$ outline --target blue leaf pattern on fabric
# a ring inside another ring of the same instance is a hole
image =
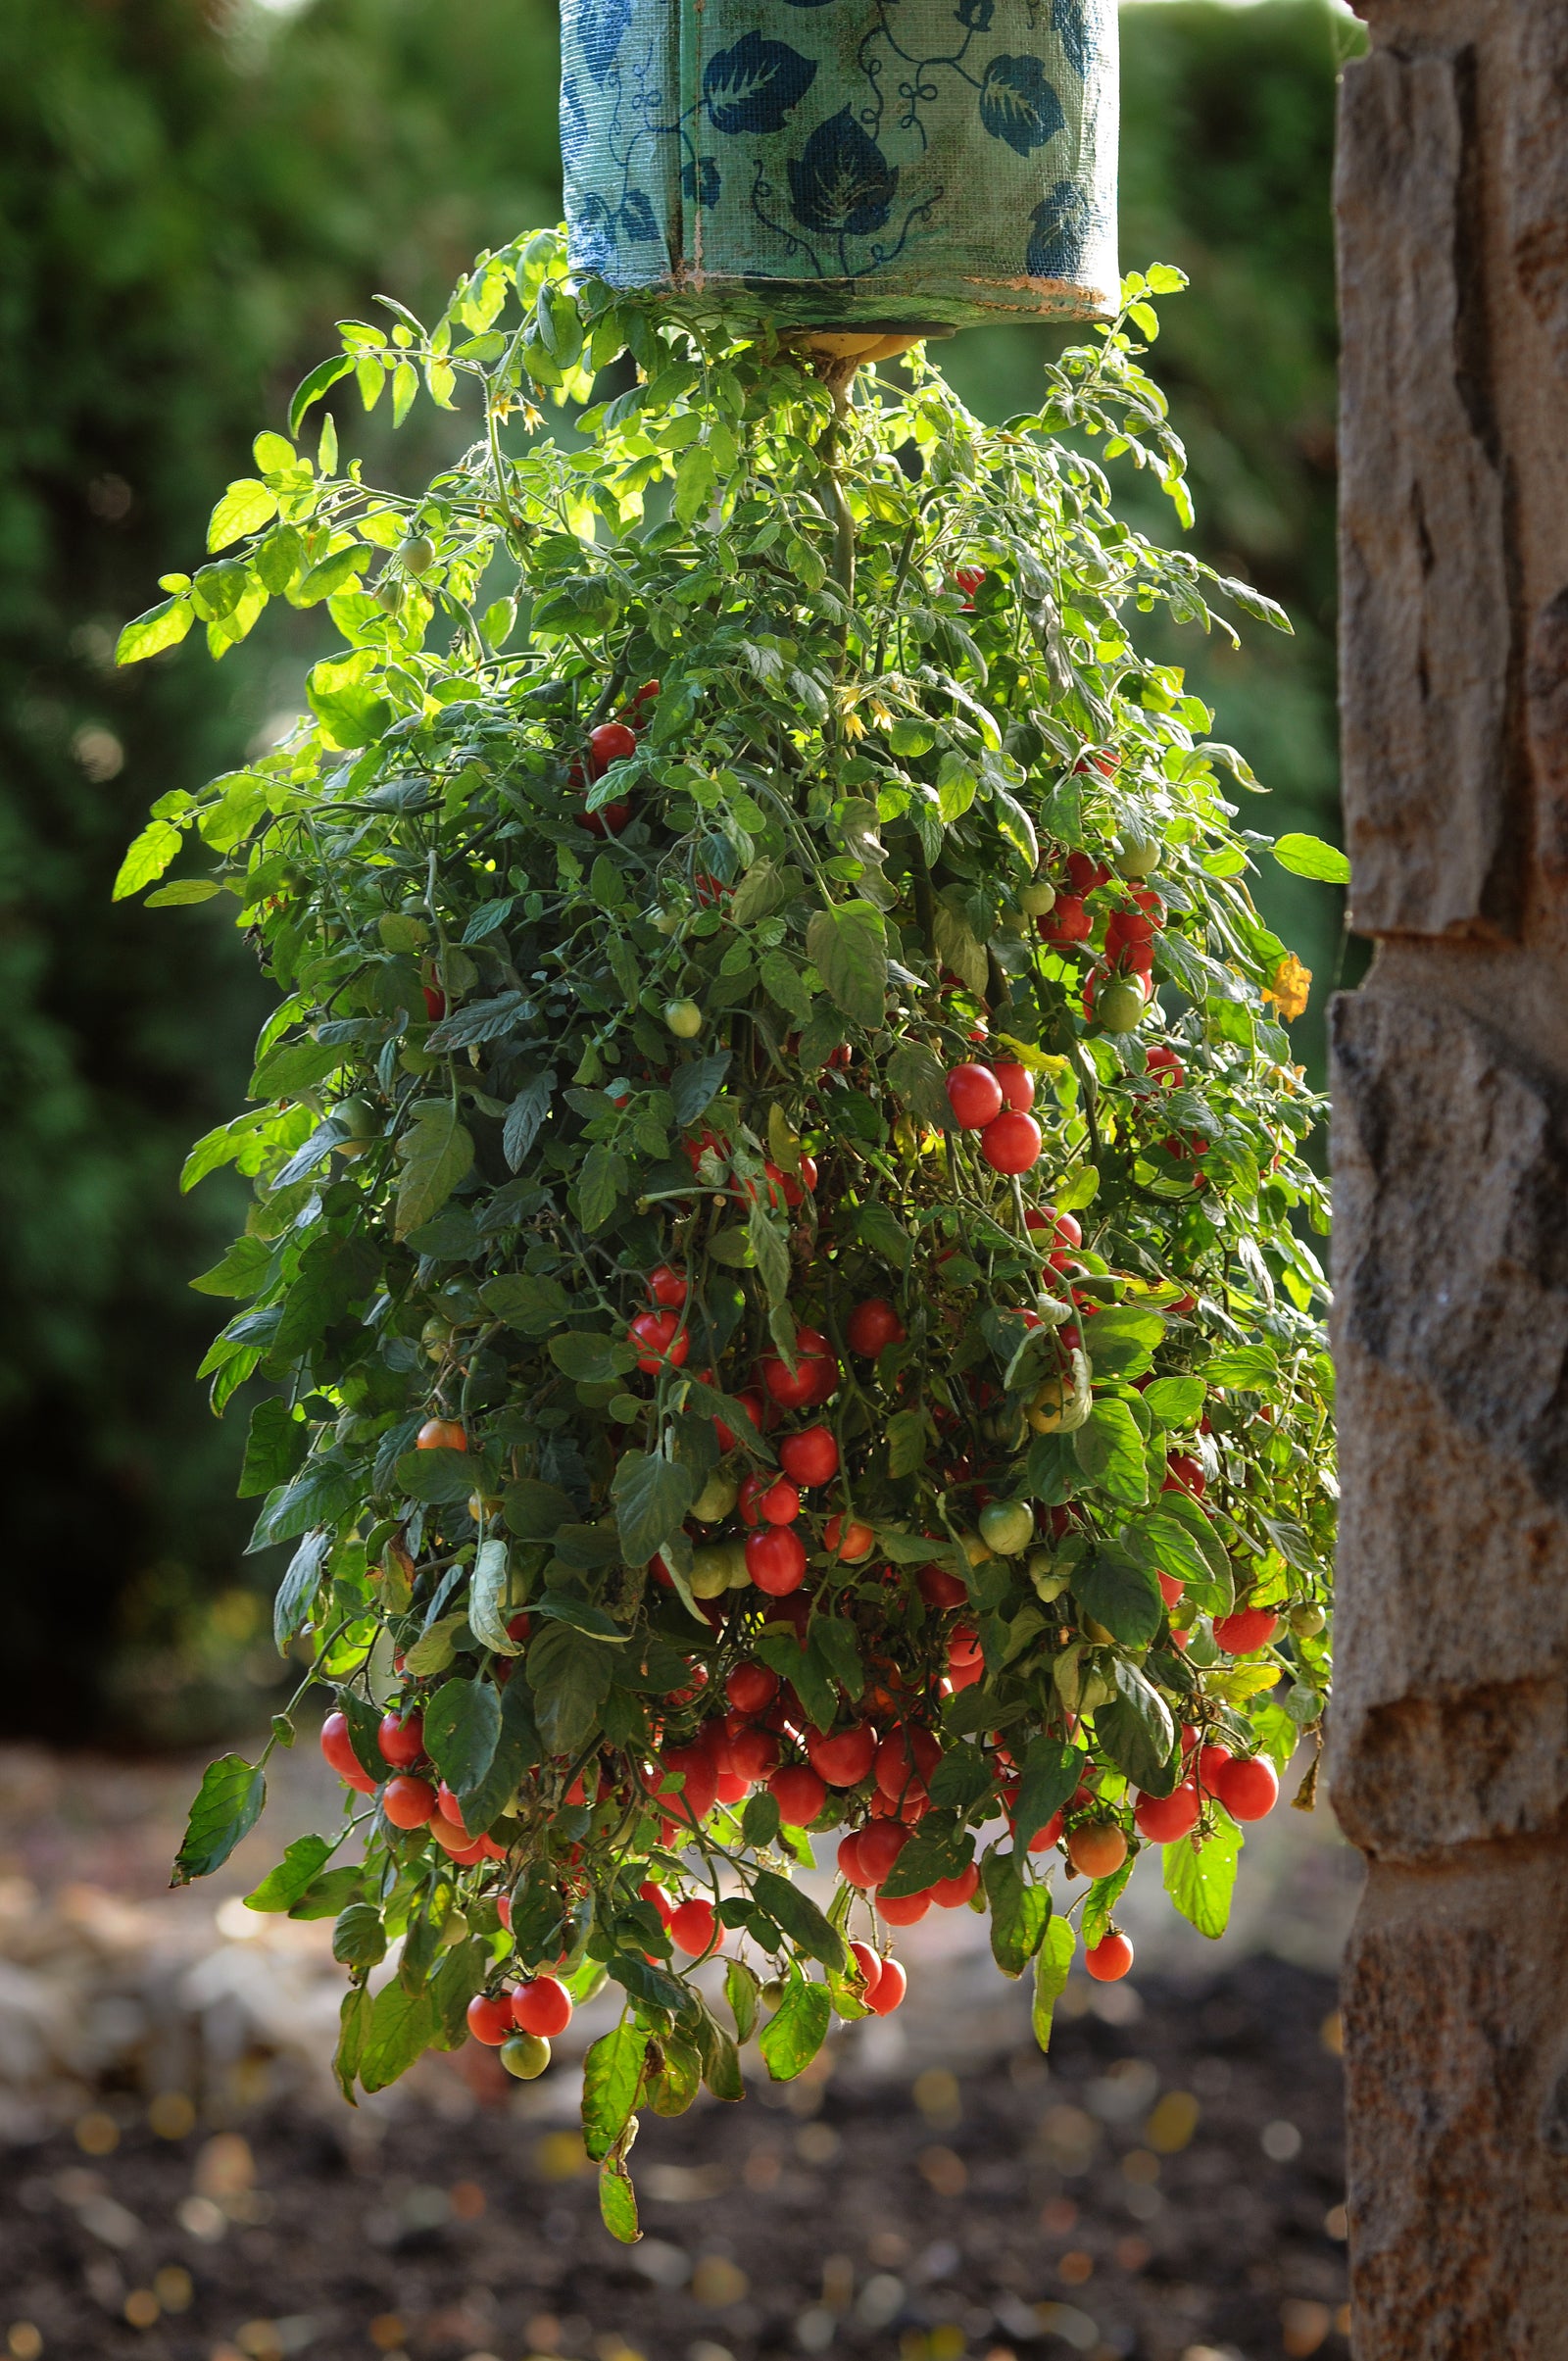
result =
[[[572,246],[574,267],[587,275],[602,275],[608,272],[614,261],[616,246],[614,223],[603,197],[594,192],[578,200],[572,219]]]
[[[688,161],[683,168],[681,177],[682,193],[687,199],[710,208],[718,202],[721,184],[720,174],[715,161],[710,157],[703,157],[695,161]]]
[[[572,29],[586,65],[597,82],[603,84],[615,61],[619,48],[632,20],[633,0],[577,0]]]
[[[755,30],[710,60],[703,76],[703,95],[714,129],[728,133],[775,133],[814,80],[818,64],[783,43],[766,39]]]
[[[620,207],[620,223],[628,239],[637,242],[656,242],[661,234],[651,202],[643,191],[634,189],[627,192]]]
[[[996,0],[959,0],[955,13],[957,21],[965,29],[985,33],[991,29],[995,12]]]
[[[1087,193],[1074,182],[1061,181],[1031,215],[1032,234],[1027,248],[1026,271],[1031,277],[1071,279],[1077,275],[1094,220]]]
[[[561,88],[560,116],[564,140],[575,142],[587,137],[588,119],[579,96],[574,76],[564,76]]]
[[[1042,60],[1028,53],[1017,55],[999,55],[989,62],[978,106],[985,129],[1023,156],[1046,143],[1065,125],[1065,114]]]
[[[1085,77],[1089,64],[1090,44],[1089,31],[1081,0],[1053,0],[1053,27],[1060,38],[1068,61],[1080,80]]]
[[[788,168],[794,217],[806,227],[834,235],[864,236],[886,225],[899,185],[899,170],[888,165],[878,146],[846,108],[812,132],[800,158],[790,160]]]

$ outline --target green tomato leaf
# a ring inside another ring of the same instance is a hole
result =
[[[172,1885],[183,1886],[220,1868],[257,1822],[266,1799],[266,1782],[263,1773],[232,1752],[211,1763],[202,1779],[174,1865]]]
[[[835,1004],[855,1022],[871,1029],[881,1025],[885,1008],[887,986],[886,927],[881,911],[868,902],[851,901],[817,911],[808,923],[806,953]]]
[[[1075,1933],[1069,1920],[1054,1915],[1047,1929],[1036,1956],[1031,2021],[1035,2038],[1042,2052],[1049,2049],[1054,2005],[1066,1985],[1076,1945]]]
[[[601,2215],[606,2227],[616,2240],[624,2244],[639,2242],[641,2236],[634,2187],[624,2161],[618,2157],[606,2157],[599,2166],[598,2192]]]
[[[1226,1931],[1244,1833],[1234,1823],[1226,1822],[1200,1845],[1191,1836],[1163,1847],[1163,1888],[1182,1916],[1206,1938],[1216,1939]]]
[[[283,1861],[271,1870],[245,1899],[247,1907],[258,1912],[287,1912],[300,1899],[321,1871],[334,1848],[326,1839],[313,1834],[296,1840],[286,1847]]]
[[[628,2018],[591,2044],[584,2059],[582,2108],[583,2137],[590,2158],[602,2162],[619,2140],[633,2115],[641,2090],[650,2036],[648,2030]]]
[[[831,2016],[831,1999],[826,1985],[795,1980],[788,1985],[776,2011],[762,2028],[758,2044],[771,2080],[790,2081],[798,2077],[816,2055],[827,2034]]]
[[[1026,1857],[1015,1849],[1005,1852],[993,1845],[982,1858],[982,1880],[990,1910],[990,1935],[994,1958],[1004,1974],[1016,1981],[1040,1948],[1052,1914],[1052,1900],[1048,1887],[1025,1880],[1019,1864]]]
[[[1071,1588],[1083,1610],[1127,1647],[1144,1647],[1157,1636],[1165,1609],[1153,1571],[1115,1545],[1103,1542],[1092,1556],[1073,1568]]]
[[[413,1992],[394,1977],[375,1997],[359,2066],[359,2078],[364,2090],[371,2093],[391,2086],[433,2042],[439,2029],[435,2003],[427,1985]]]
[[[403,1168],[397,1196],[395,1234],[401,1241],[433,1217],[471,1167],[475,1144],[452,1105],[425,1103],[416,1109],[414,1123],[397,1146]]]
[[[844,1967],[847,1951],[843,1938],[816,1904],[804,1891],[776,1872],[759,1869],[753,1882],[754,1900],[779,1926],[801,1951],[835,1969]]]
[[[1085,1477],[1115,1500],[1141,1504],[1148,1497],[1147,1465],[1142,1433],[1127,1403],[1114,1397],[1096,1399],[1085,1421],[1073,1434],[1074,1454]]]
[[[1290,833],[1280,838],[1271,849],[1277,864],[1292,874],[1336,885],[1348,885],[1351,873],[1349,861],[1344,852],[1311,835],[1299,833]]]
[[[451,1679],[423,1706],[425,1746],[439,1773],[462,1800],[484,1781],[496,1750],[501,1729],[501,1697],[495,1687],[485,1680]]]
[[[628,1564],[643,1565],[662,1549],[683,1522],[698,1490],[690,1467],[658,1454],[628,1450],[618,1462],[612,1487],[621,1547]]]

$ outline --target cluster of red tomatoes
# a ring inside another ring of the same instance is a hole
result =
[[[1130,882],[1126,886],[1127,901],[1106,912],[1099,959],[1084,980],[1081,1003],[1086,1022],[1099,1021],[1110,1031],[1130,1031],[1150,997],[1156,939],[1165,924],[1163,901],[1152,887]],[[1067,856],[1063,885],[1037,922],[1039,933],[1050,948],[1061,953],[1093,942],[1097,921],[1086,898],[1111,881],[1110,866],[1080,851]]]
[[[1001,1061],[988,1064],[969,1062],[955,1067],[946,1076],[946,1092],[956,1122],[962,1129],[979,1133],[979,1154],[994,1171],[1006,1176],[1020,1175],[1032,1169],[1042,1154],[1044,1135],[1030,1111],[1035,1098],[1035,1082],[1027,1067],[1015,1062]]]
[[[644,684],[627,703],[620,717],[598,724],[587,735],[586,765],[580,761],[573,762],[569,774],[571,784],[580,791],[602,778],[615,762],[628,759],[636,750],[638,740],[634,724],[641,723],[644,708],[659,696],[661,683],[655,679]],[[632,817],[632,804],[627,800],[613,800],[595,812],[580,814],[580,824],[597,836],[619,835]]]

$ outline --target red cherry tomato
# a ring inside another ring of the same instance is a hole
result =
[[[899,1960],[886,1956],[881,1962],[881,1971],[875,1986],[867,1991],[866,2005],[876,2015],[884,2017],[894,2012],[904,2000],[907,1988],[907,1975]]]
[[[941,1610],[951,1609],[967,1602],[967,1589],[960,1579],[933,1563],[920,1568],[916,1576],[916,1582],[922,1599],[928,1606]]]
[[[673,1909],[662,1888],[654,1881],[646,1881],[639,1887],[639,1896],[653,1906],[662,1925],[666,1930],[670,1926],[673,1915]]]
[[[733,1774],[748,1786],[767,1776],[777,1765],[779,1750],[778,1740],[766,1730],[748,1727],[733,1735],[730,1747]]]
[[[1000,1083],[990,1068],[974,1063],[966,1063],[952,1069],[946,1077],[946,1091],[956,1122],[964,1129],[982,1130],[1003,1112],[1004,1097]]]
[[[684,1306],[690,1292],[686,1273],[662,1262],[649,1273],[645,1285],[651,1301],[660,1307],[678,1310]]]
[[[938,1881],[929,1889],[931,1901],[938,1907],[952,1909],[964,1906],[978,1891],[980,1880],[979,1863],[971,1862],[964,1870],[954,1877]]]
[[[825,1545],[844,1563],[859,1563],[870,1555],[875,1549],[875,1535],[872,1528],[857,1520],[846,1521],[841,1515],[835,1515],[827,1520],[823,1536]]]
[[[744,1545],[748,1574],[758,1589],[772,1597],[783,1597],[800,1589],[806,1574],[807,1552],[805,1546],[793,1528],[770,1524],[751,1534]]]
[[[880,1979],[883,1966],[882,1959],[872,1946],[862,1942],[855,1942],[848,1945],[858,1969],[864,1986],[863,1997],[868,2005]]]
[[[680,1903],[673,1912],[670,1923],[671,1940],[677,1948],[693,1956],[707,1952],[712,1943],[716,1926],[715,1910],[710,1901],[701,1897],[691,1897]]]
[[[807,1748],[812,1769],[831,1786],[845,1789],[857,1785],[870,1773],[875,1758],[877,1740],[869,1724],[859,1723],[845,1731],[828,1734],[812,1731],[808,1734]]]
[[[436,1810],[436,1792],[429,1782],[407,1774],[400,1774],[387,1782],[381,1795],[382,1810],[391,1825],[403,1830],[412,1830],[426,1825]]]
[[[1134,1956],[1133,1945],[1127,1937],[1115,1929],[1104,1936],[1099,1944],[1085,1953],[1084,1964],[1091,1978],[1101,1982],[1113,1982],[1125,1977],[1132,1967]]]
[[[666,1748],[660,1758],[663,1772],[683,1775],[684,1785],[679,1794],[667,1794],[662,1799],[662,1808],[684,1827],[708,1817],[716,1799],[717,1771],[708,1749],[698,1744]]]
[[[825,1337],[813,1329],[802,1328],[797,1331],[797,1368],[791,1373],[781,1355],[764,1355],[759,1366],[762,1385],[775,1403],[784,1408],[802,1408],[825,1402],[837,1388],[840,1373],[838,1360]]]
[[[1185,1080],[1185,1071],[1174,1052],[1164,1047],[1154,1047],[1146,1053],[1146,1068],[1162,1086],[1180,1088]]]
[[[1010,1176],[1020,1175],[1032,1169],[1043,1152],[1043,1133],[1033,1117],[1026,1113],[1008,1110],[1002,1113],[981,1132],[980,1152],[984,1160],[999,1173]]]
[[[991,1068],[1002,1092],[1004,1108],[1027,1113],[1033,1106],[1036,1090],[1035,1078],[1026,1066],[1015,1062],[998,1062]]]
[[[613,762],[630,757],[636,750],[637,740],[634,732],[622,721],[600,723],[589,733],[588,742],[590,772],[595,780],[603,776]]]
[[[1186,1779],[1167,1796],[1141,1795],[1134,1808],[1134,1819],[1141,1833],[1157,1845],[1171,1844],[1188,1835],[1198,1823],[1201,1806],[1198,1789],[1192,1781]]]
[[[325,1717],[319,1736],[320,1750],[329,1764],[350,1787],[363,1794],[374,1794],[379,1784],[375,1777],[363,1769],[353,1749],[345,1714],[335,1710]]]
[[[416,1448],[421,1450],[437,1449],[467,1450],[467,1438],[461,1422],[433,1417],[423,1423],[416,1438]]]
[[[424,1750],[422,1715],[416,1711],[403,1716],[391,1711],[382,1718],[378,1732],[379,1750],[387,1762],[401,1769],[409,1769],[422,1759]]]
[[[941,1744],[931,1732],[917,1728],[896,1730],[879,1744],[875,1761],[876,1784],[880,1794],[896,1804],[910,1796],[924,1797],[925,1786],[941,1757]]]
[[[1200,1746],[1196,1770],[1197,1783],[1201,1793],[1213,1795],[1218,1794],[1217,1781],[1222,1771],[1233,1759],[1231,1749],[1225,1746],[1213,1743]]]
[[[1156,1578],[1162,1597],[1167,1606],[1175,1604],[1184,1595],[1184,1585],[1181,1580],[1159,1571]]]
[[[1067,878],[1075,894],[1084,897],[1108,881],[1110,874],[1108,865],[1097,861],[1082,851],[1076,851],[1068,855],[1065,864]],[[1096,757],[1097,766],[1102,766],[1102,759]]]
[[[726,1677],[725,1692],[730,1703],[740,1712],[754,1716],[764,1711],[778,1694],[780,1687],[780,1676],[769,1667],[749,1660],[735,1666]]]
[[[871,1887],[879,1887],[890,1874],[910,1835],[909,1829],[897,1818],[883,1818],[872,1821],[860,1831],[858,1841],[860,1863],[866,1874],[864,1882]]]
[[[818,1424],[781,1440],[778,1447],[779,1463],[785,1475],[797,1486],[816,1488],[830,1481],[839,1470],[840,1454],[836,1439],[828,1427]]]
[[[628,1325],[628,1339],[639,1347],[637,1366],[643,1372],[653,1374],[665,1365],[678,1368],[686,1362],[690,1349],[690,1333],[681,1326],[677,1311],[667,1310],[641,1312]]]
[[[571,1996],[563,1984],[551,1975],[541,1975],[522,1985],[512,1994],[512,2014],[516,2029],[546,2039],[557,2037],[569,2025],[573,2012]]]
[[[1052,948],[1061,948],[1087,940],[1093,932],[1093,919],[1082,899],[1074,894],[1059,897],[1051,910],[1037,920],[1039,934]]]
[[[1236,1820],[1249,1822],[1260,1819],[1272,1810],[1279,1797],[1279,1781],[1271,1763],[1259,1756],[1235,1758],[1218,1770],[1214,1783],[1214,1790],[1220,1801]]]
[[[820,1814],[826,1799],[826,1786],[822,1777],[808,1763],[782,1766],[770,1776],[767,1783],[768,1791],[778,1803],[782,1817],[790,1826],[807,1827]]]
[[[932,1905],[929,1892],[897,1898],[879,1898],[877,1905],[879,1913],[888,1925],[901,1927],[915,1924],[927,1915]]]
[[[845,1883],[861,1891],[869,1891],[876,1882],[862,1856],[860,1831],[852,1831],[841,1840],[836,1849],[836,1859],[839,1875]]]
[[[1188,1454],[1175,1453],[1168,1456],[1162,1490],[1182,1490],[1195,1499],[1201,1499],[1206,1489],[1206,1478],[1200,1462]]]
[[[476,2040],[488,2046],[499,2047],[514,2029],[512,2004],[507,1995],[477,1995],[467,2004],[466,2017],[469,2032]]]
[[[875,1357],[889,1345],[905,1342],[906,1331],[894,1306],[885,1299],[871,1298],[853,1308],[846,1326],[846,1337],[852,1351],[864,1357]]]
[[[1272,1609],[1245,1608],[1215,1620],[1212,1627],[1215,1643],[1229,1654],[1245,1655],[1256,1652],[1271,1643],[1279,1627],[1279,1617]]]

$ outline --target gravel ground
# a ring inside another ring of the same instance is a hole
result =
[[[270,2361],[289,2355],[416,2361],[757,2361],[801,2353],[977,2361],[1253,2361],[1347,2353],[1335,1959],[1354,1892],[1353,1862],[1317,1818],[1270,1823],[1234,1935],[1215,1947],[1171,1925],[1157,1886],[1129,1917],[1141,1955],[1126,1986],[1069,1985],[1048,2063],[1029,2041],[1022,1995],[996,1975],[968,1914],[937,1914],[903,1940],[912,1990],[899,2018],[841,2030],[801,2084],[645,2125],[633,2159],[646,2238],[627,2251],[603,2232],[574,2121],[576,2072],[566,2053],[538,2086],[511,2085],[487,2051],[428,2061],[404,2085],[350,2113],[321,2075],[339,1990],[320,1928],[257,1921],[232,1898],[152,1895],[191,1767],[61,1764],[31,1751],[0,1756],[0,2335],[13,2361]],[[289,1833],[310,1820],[315,1773],[301,1761],[282,1799]]]

